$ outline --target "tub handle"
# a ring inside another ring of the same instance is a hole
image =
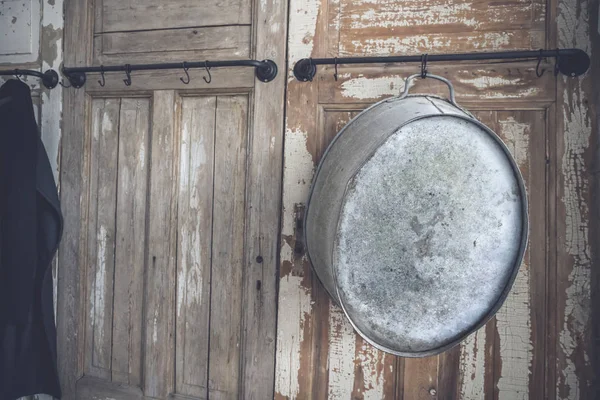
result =
[[[460,108],[456,102],[455,96],[455,92],[453,86],[450,81],[443,77],[436,75],[430,74],[426,74],[425,77],[435,79],[445,83],[449,89],[449,102],[455,106]],[[399,98],[401,99],[407,96],[409,91],[411,81],[417,78],[421,78],[421,74],[415,74],[410,76],[406,79],[405,84],[404,91]]]

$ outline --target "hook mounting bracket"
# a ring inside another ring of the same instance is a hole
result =
[[[255,73],[257,78],[263,82],[269,82],[273,80],[277,75],[278,70],[277,66],[275,62],[271,60],[262,60],[262,65],[255,68]]]

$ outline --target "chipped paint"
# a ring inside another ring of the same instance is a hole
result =
[[[507,399],[524,400],[529,398],[529,386],[533,354],[530,307],[530,275],[529,256],[527,253],[503,306],[496,315],[496,328],[498,332],[500,355],[502,361],[501,368],[497,373],[499,377],[497,385],[500,400]],[[502,138],[522,171],[526,182],[529,168],[529,137],[531,133],[531,125],[517,121],[511,116],[506,119],[498,121],[500,129],[498,133]]]
[[[469,84],[479,89],[487,89],[497,87],[499,86],[522,85],[527,83],[523,82],[521,78],[508,78],[501,76],[481,76],[474,78],[460,78],[459,81],[465,84]]]
[[[308,195],[312,176],[314,172],[314,165],[312,156],[307,149],[307,133],[298,129],[292,130],[287,128],[285,137],[286,143],[284,156],[286,161],[284,168],[283,199],[283,204],[284,212],[283,217],[282,234],[292,236],[294,233],[294,204],[305,204]],[[282,257],[282,261],[292,261],[292,258],[286,259]]]
[[[356,29],[361,29],[379,27],[388,29],[396,27],[407,27],[421,25],[443,25],[454,24],[463,25],[469,27],[475,27],[480,24],[476,19],[467,17],[473,8],[473,4],[469,2],[458,2],[451,5],[447,4],[431,5],[428,7],[406,7],[399,3],[397,4],[396,9],[389,11],[382,11],[380,6],[367,9],[360,14],[354,14],[349,16],[351,23],[351,28]],[[363,4],[374,2],[372,0],[362,2]],[[402,14],[402,18],[397,17]]]
[[[342,42],[340,52],[343,54],[357,54],[376,55],[399,54],[409,54],[421,51],[444,49],[452,48],[454,45],[459,46],[466,42],[471,49],[485,49],[492,48],[496,49],[507,48],[513,43],[513,38],[516,32],[483,32],[474,37],[471,35],[462,35],[453,37],[441,34],[427,34],[397,37],[375,38],[362,38],[358,40],[351,40],[348,46]]]
[[[588,211],[586,200],[589,193],[589,185],[584,154],[589,145],[592,126],[585,93],[589,85],[589,78],[579,78],[575,81],[567,82],[568,78],[562,77],[562,83],[564,88],[562,109],[564,126],[564,151],[560,166],[564,179],[564,191],[561,199],[565,210],[565,253],[571,257],[572,265],[564,295],[564,313],[558,312],[563,318],[558,336],[559,354],[557,389],[557,399],[575,399],[586,398],[589,385],[585,371],[591,367],[585,341],[590,322],[590,306],[591,252],[589,240]],[[560,47],[576,47],[586,51],[593,60],[591,52],[588,8],[588,1],[564,0],[558,3],[559,11],[557,21]]]
[[[463,400],[479,400],[484,398],[485,353],[485,326],[480,329],[466,338],[460,345],[461,356],[460,359],[461,382],[460,389],[460,398]]]
[[[354,383],[355,347],[356,337],[352,327],[341,308],[332,305],[329,315],[329,376],[328,399],[349,399],[353,398],[352,394]]]
[[[291,75],[289,79],[294,79],[291,73],[294,63],[298,60],[305,57],[310,57],[313,49],[313,41],[315,33],[318,13],[319,11],[320,0],[299,0],[291,2],[289,12],[289,18],[288,59],[289,71]]]
[[[342,83],[341,88],[341,96],[351,98],[362,100],[367,99],[376,99],[383,96],[399,95],[404,88],[405,77],[398,75],[387,75],[383,77],[373,78],[369,78],[362,75],[356,78],[349,79]],[[342,74],[340,78],[348,78],[349,74]]]
[[[589,359],[582,342],[582,337],[589,328],[590,310],[591,249],[588,240],[589,227],[587,218],[588,212],[587,204],[580,198],[590,191],[585,167],[584,152],[588,148],[591,132],[590,115],[582,104],[583,86],[577,91],[569,94],[565,88],[564,99],[571,99],[571,103],[565,107],[564,130],[564,142],[565,148],[561,168],[564,175],[564,193],[561,199],[565,206],[566,230],[565,235],[566,253],[573,257],[573,267],[568,278],[569,285],[565,291],[564,319],[559,334],[559,348],[565,356],[564,360],[566,364],[560,373],[558,381],[558,396],[562,399],[582,399],[581,386],[587,387],[588,382],[580,382],[580,367],[589,367]],[[574,358],[579,355],[581,364],[576,365]]]
[[[385,366],[385,354],[369,344],[361,338],[354,335],[357,342],[356,351],[356,359],[361,363],[358,367],[355,365],[355,372],[357,368],[362,372],[356,374],[358,378],[362,375],[362,382],[355,381],[355,396],[360,394],[366,400],[379,400],[384,398],[384,377],[383,370]],[[357,383],[361,385],[357,389]]]
[[[287,274],[281,278],[279,285],[279,311],[277,333],[277,356],[275,387],[276,397],[282,397],[292,399],[298,398],[300,391],[298,375],[300,371],[301,345],[304,340],[305,325],[310,315],[312,308],[311,300],[309,291],[302,286],[302,277],[291,274]],[[292,260],[293,249],[286,242],[282,241],[281,260]]]

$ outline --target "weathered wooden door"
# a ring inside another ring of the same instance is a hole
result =
[[[588,194],[586,171],[590,160],[586,151],[594,120],[586,102],[590,95],[590,76],[578,78],[553,77],[552,66],[543,62],[544,76],[536,77],[536,62],[524,63],[479,63],[429,64],[429,71],[453,81],[458,101],[503,138],[515,156],[527,184],[531,211],[530,248],[506,303],[493,320],[459,346],[439,356],[419,359],[401,359],[380,352],[356,335],[340,309],[333,305],[311,268],[303,247],[302,216],[314,170],[329,141],[352,117],[372,103],[402,92],[405,77],[418,72],[420,65],[391,65],[339,66],[339,81],[334,81],[334,67],[319,67],[314,82],[297,82],[288,70],[280,284],[276,379],[276,398],[297,399],[558,399],[593,399],[590,384],[594,376],[589,360],[590,292],[590,252],[586,218]],[[304,57],[337,57],[367,55],[402,55],[568,47],[579,47],[589,52],[589,3],[572,0],[459,1],[445,0],[308,0],[290,0],[289,65]],[[423,80],[412,90],[448,96],[447,89],[435,81]]]
[[[99,75],[89,74],[85,88],[66,90],[61,162],[61,196],[66,228],[61,247],[58,298],[59,366],[66,399],[265,399],[273,396],[276,301],[276,275],[283,120],[284,75],[267,84],[256,80],[253,68],[211,69],[212,81],[206,84],[207,70],[190,70],[191,84],[182,84],[183,70],[132,72],[130,88],[123,84],[124,74],[106,74],[106,86],[99,85]],[[164,1],[71,0],[66,3],[65,64],[69,66],[103,65],[234,59],[272,59],[281,66],[285,65],[286,5],[278,1],[225,0],[205,1],[184,0]]]

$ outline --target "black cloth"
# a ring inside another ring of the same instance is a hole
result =
[[[63,222],[57,191],[51,167],[36,124],[30,90],[26,84],[16,80],[9,80],[0,89],[0,400],[11,400],[28,395],[43,393],[59,398],[61,394],[57,370],[56,347],[56,332],[54,318],[52,273],[51,264],[61,238]]]

